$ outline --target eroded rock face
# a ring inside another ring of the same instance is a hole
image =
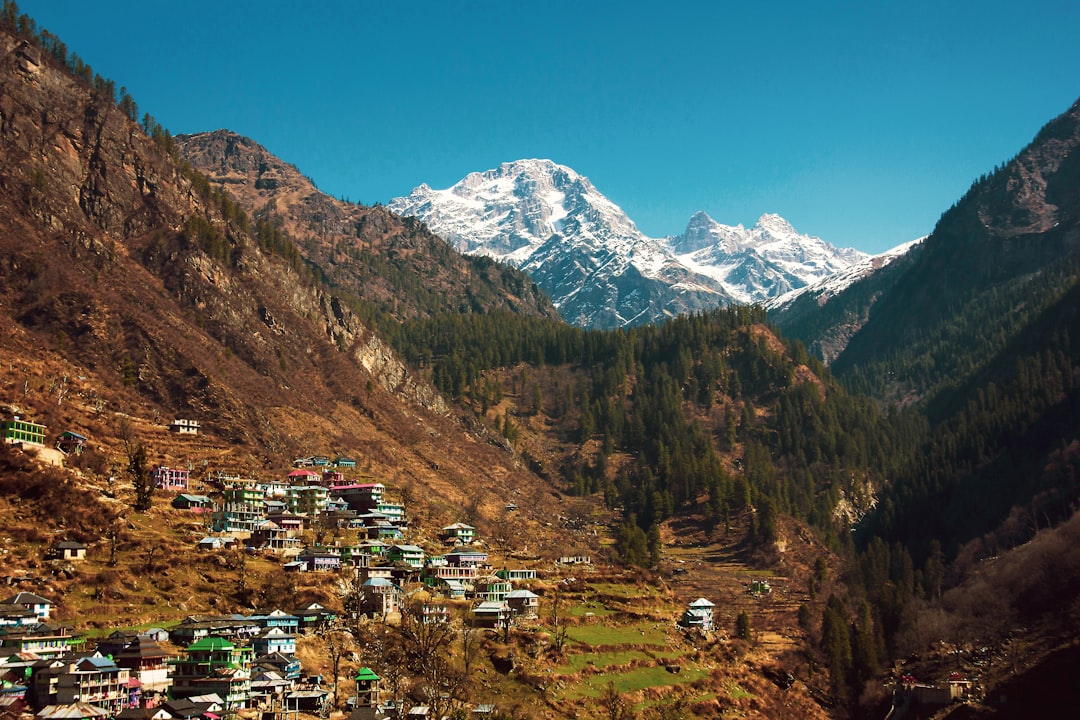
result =
[[[224,354],[229,363],[238,358],[270,387],[313,386],[311,398],[337,395],[334,382],[355,388],[371,376],[378,385],[414,404],[446,415],[444,400],[419,378],[342,302],[319,285],[303,279],[284,258],[261,252],[237,218],[226,218],[212,195],[197,190],[194,178],[168,150],[168,142],[157,142],[118,108],[113,98],[97,94],[39,49],[0,30],[0,226],[24,228],[23,240],[0,247],[9,276],[0,280],[0,287],[15,292],[12,301],[23,306],[20,322],[100,343],[88,356],[111,354],[105,361],[131,364],[131,378],[142,393],[162,404],[185,406],[215,415],[234,438],[250,437],[256,427],[277,445],[280,432],[259,421],[243,394],[272,398],[273,392],[246,378],[240,383],[211,358]],[[295,169],[236,149],[245,139],[228,135],[220,157],[252,159],[252,170],[269,184],[288,182]],[[210,254],[184,228],[194,216],[228,248],[228,260]],[[69,267],[55,270],[46,264],[62,257]],[[334,363],[356,362],[343,373]],[[207,334],[221,345],[207,346]],[[223,180],[247,182],[236,175]]]
[[[75,234],[96,228],[117,239],[131,238],[161,227],[181,228],[184,215],[196,209],[189,185],[165,153],[118,109],[110,97],[94,97],[87,88],[34,47],[5,35],[0,50],[0,158],[6,183],[22,185],[20,196],[31,216],[50,229]]]

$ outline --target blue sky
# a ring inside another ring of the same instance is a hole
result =
[[[1047,121],[1064,111],[1080,96],[1080,4],[1073,0],[796,2],[451,2],[203,2],[20,0],[19,6],[104,76],[127,88],[140,107],[175,134],[227,128],[250,137],[298,168],[328,194],[370,204],[406,194],[421,182],[444,189],[468,173],[520,158],[547,157],[585,175],[652,237],[681,232],[693,211],[704,210],[721,223],[751,225],[763,212],[779,213],[800,231],[873,253],[925,234],[974,179],[1015,155]]]

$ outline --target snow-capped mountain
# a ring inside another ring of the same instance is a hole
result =
[[[471,174],[447,190],[436,190],[422,184],[406,197],[393,199],[387,207],[398,214],[416,216],[463,253],[488,255],[523,269],[547,292],[566,320],[586,327],[611,328],[651,322],[678,314],[732,304],[757,302],[806,285],[866,257],[856,250],[839,250],[818,239],[799,234],[778,215],[765,215],[750,229],[720,225],[703,212],[693,216],[684,234],[660,239],[645,237],[626,214],[579,174],[547,159],[506,162],[495,169]]]

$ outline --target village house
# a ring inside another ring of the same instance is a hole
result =
[[[307,469],[295,469],[287,474],[287,480],[286,493],[289,486],[295,485],[304,486],[318,484],[321,480],[322,474],[316,471]]]
[[[512,568],[502,568],[495,573],[498,577],[511,582],[515,582],[535,580],[537,575],[535,569]]]
[[[345,476],[341,471],[333,468],[328,468],[323,470],[320,478],[317,484],[320,484],[328,488],[332,488],[333,486],[345,484]]]
[[[21,605],[9,604],[0,604],[0,627],[7,626],[13,626],[18,627],[22,626],[35,625],[41,620],[35,612]]]
[[[264,549],[277,554],[292,556],[299,554],[303,546],[303,539],[296,537],[292,537],[290,532],[271,520],[264,520],[257,524],[247,543],[249,547]]]
[[[423,567],[424,561],[424,552],[419,546],[404,544],[390,546],[386,551],[385,556],[388,561],[395,563],[404,563],[412,567],[417,568]]]
[[[111,659],[96,653],[67,664],[57,672],[56,685],[56,704],[72,704],[78,702],[85,702],[104,709],[111,715],[116,715],[125,708],[138,705],[139,691],[140,684],[136,681],[132,683],[128,669],[120,667]]]
[[[313,518],[318,516],[326,510],[329,497],[327,488],[317,485],[296,485],[288,488],[285,500],[291,512],[306,515]]]
[[[419,619],[422,624],[444,623],[450,623],[450,613],[448,605],[444,602],[430,601],[423,603],[420,607],[420,615]]]
[[[0,433],[6,443],[13,444],[45,445],[46,426],[30,421],[22,419],[17,415],[10,420],[0,421]]]
[[[297,617],[299,621],[299,630],[303,633],[307,633],[316,629],[333,623],[337,617],[336,613],[315,602],[291,611],[291,614]]]
[[[316,572],[332,571],[340,569],[341,565],[341,558],[336,549],[327,547],[307,547],[298,554],[297,560],[307,563],[307,571]]]
[[[243,642],[257,634],[261,630],[261,626],[256,622],[242,616],[220,616],[216,617],[196,616],[188,616],[170,631],[170,639],[175,645],[188,646],[208,637],[219,637],[239,642]]]
[[[464,523],[458,522],[442,528],[440,532],[440,538],[445,542],[453,544],[471,544],[475,537],[475,528]]]
[[[700,629],[710,633],[713,630],[714,624],[713,616],[715,605],[711,602],[704,598],[700,598],[690,603],[684,613],[680,623],[683,627],[694,629]]]
[[[473,625],[481,628],[498,629],[511,620],[511,612],[509,606],[505,601],[484,601],[471,610]]]
[[[160,707],[169,713],[169,717],[178,720],[220,720],[226,702],[214,692],[206,695],[170,700],[163,703]]]
[[[0,648],[10,648],[17,653],[34,653],[44,659],[53,659],[82,647],[85,642],[85,634],[76,632],[73,628],[65,626],[40,622],[34,625],[0,627]]]
[[[43,661],[35,655],[0,654],[0,700],[7,700],[13,703],[6,705],[0,704],[0,717],[6,712],[18,711],[20,706],[24,706],[28,703],[27,696],[33,667]]]
[[[195,513],[208,513],[213,512],[214,508],[213,503],[209,497],[204,495],[197,495],[182,493],[171,501],[171,506],[176,509],[184,510]]]
[[[245,619],[255,622],[264,628],[279,628],[289,633],[296,633],[299,628],[299,618],[295,615],[285,612],[279,609],[273,609],[271,610],[246,617]]]
[[[60,560],[77,561],[86,559],[87,546],[83,543],[69,540],[64,540],[53,544],[45,554],[44,559],[49,560]]]
[[[234,548],[238,546],[238,541],[236,537],[224,535],[222,536],[206,536],[199,541],[196,546],[199,551],[208,552]]]
[[[349,484],[333,486],[331,489],[335,495],[342,497],[349,505],[351,509],[362,512],[376,508],[382,502],[385,486],[381,483],[353,483]]]
[[[221,637],[211,636],[202,639],[188,647],[184,657],[174,661],[172,697],[178,699],[215,693],[224,700],[224,710],[246,709],[250,694],[250,664],[252,656],[251,648],[237,645]]]
[[[252,672],[269,671],[274,671],[287,681],[294,681],[300,678],[302,667],[300,661],[293,655],[285,655],[281,653],[271,653],[256,658],[252,664]]]
[[[199,433],[200,425],[199,421],[186,419],[175,419],[168,425],[169,431],[182,435],[196,435]]]
[[[158,465],[150,471],[150,478],[154,483],[156,488],[166,491],[178,491],[182,492],[189,489],[190,477],[190,471],[183,468],[172,468],[162,465]]]
[[[120,667],[128,669],[130,675],[141,683],[144,698],[149,693],[165,693],[171,686],[167,653],[161,647],[156,640],[140,633],[124,645],[119,651],[108,653]]]
[[[471,565],[451,565],[445,556],[434,556],[426,560],[421,577],[422,581],[430,587],[438,587],[441,582],[448,580],[471,584],[479,575],[477,566]]]
[[[39,595],[33,593],[22,591],[0,602],[0,604],[21,606],[28,610],[32,611],[38,617],[40,621],[45,621],[49,620],[53,603],[49,600]]]
[[[437,579],[428,585],[443,595],[452,600],[458,600],[465,599],[467,591],[466,587],[461,581],[452,579]]]
[[[388,579],[377,577],[370,577],[362,583],[364,599],[359,611],[373,617],[385,617],[390,614],[397,613],[400,609],[400,604],[403,593],[400,587]]]
[[[444,555],[449,565],[459,567],[471,567],[478,568],[486,565],[488,558],[487,552],[475,549],[458,548]]]
[[[476,580],[474,584],[473,597],[486,601],[492,601],[497,602],[506,600],[512,589],[510,583],[496,576],[492,575]]]
[[[56,448],[66,455],[71,455],[80,456],[85,446],[88,439],[87,437],[72,431],[64,431],[61,435],[56,444]]]
[[[532,592],[526,589],[517,589],[508,593],[506,597],[506,601],[509,606],[512,613],[517,617],[528,619],[537,619],[539,612],[539,596]]]
[[[258,663],[253,663],[251,672],[250,691],[250,702],[253,707],[258,707],[263,704],[268,703],[281,694],[292,690],[295,686],[295,681],[283,677],[278,671],[255,667]]]
[[[296,635],[286,631],[280,627],[268,627],[263,630],[252,639],[251,646],[255,654],[262,656],[275,653],[280,653],[286,655],[294,655],[296,651]]]
[[[338,468],[343,468],[350,469],[356,467],[356,460],[352,458],[344,456],[339,456],[333,460],[333,465]]]

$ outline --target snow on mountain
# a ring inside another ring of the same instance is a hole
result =
[[[610,328],[651,322],[682,313],[739,303],[759,302],[803,286],[844,269],[867,256],[855,250],[839,250],[817,238],[800,235],[778,215],[764,215],[751,229],[721,225],[702,212],[693,215],[684,234],[655,240],[644,235],[618,206],[601,194],[587,178],[549,160],[531,159],[505,163],[495,169],[471,174],[444,191],[420,185],[406,197],[392,200],[388,209],[402,215],[414,215],[463,253],[487,255],[523,269],[547,292],[566,320],[587,327]]]
[[[698,212],[690,220],[683,235],[666,238],[667,244],[683,264],[720,282],[739,302],[748,303],[760,302],[812,283],[839,272],[869,256],[855,249],[838,249],[819,238],[800,234],[783,218],[774,214],[763,215],[751,229],[720,224],[703,212]]]
[[[859,280],[872,274],[901,257],[926,239],[923,237],[897,246],[878,255],[868,256],[844,269],[810,284],[771,298],[762,303],[767,310],[778,310],[789,305],[800,296],[807,295],[816,298],[819,304],[823,304]]]

